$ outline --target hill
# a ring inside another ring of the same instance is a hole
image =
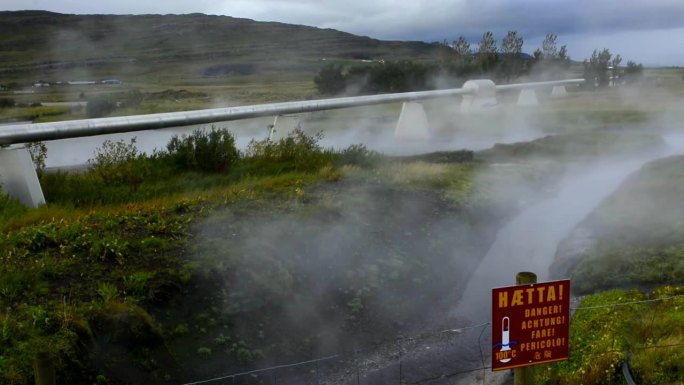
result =
[[[177,15],[71,15],[39,11],[0,12],[0,78],[2,82],[17,81],[24,79],[54,81],[82,80],[94,77],[102,79],[115,78],[130,81],[154,77],[159,82],[166,78],[192,80],[224,78],[237,75],[298,74],[311,78],[327,58],[351,60],[392,59],[410,58],[416,60],[436,55],[437,45],[420,42],[381,41],[334,30],[271,22],[261,22],[224,16],[212,16],[201,14]]]

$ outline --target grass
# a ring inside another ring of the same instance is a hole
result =
[[[140,16],[66,15],[35,12],[6,12],[1,15],[0,31],[6,38],[0,65],[15,70],[8,73],[7,82],[28,79],[33,82],[37,79],[48,81],[120,79],[127,83],[140,82],[173,85],[232,83],[237,79],[250,76],[271,81],[267,77],[279,78],[305,75],[310,80],[320,68],[322,58],[348,59],[359,54],[391,60],[412,58],[418,60],[435,56],[437,48],[434,44],[411,42],[384,42],[337,31],[301,26],[195,14],[191,15],[144,15]]]
[[[95,85],[81,88],[68,86],[54,87],[49,90],[40,90],[28,95],[16,95],[9,93],[0,93],[0,97],[6,97],[24,105],[36,103],[58,101],[82,100],[92,95],[111,94],[125,102],[126,93],[141,91],[144,98],[140,104],[133,106],[120,106],[109,116],[121,116],[207,109],[246,105],[311,99],[317,93],[313,84],[311,79],[276,80],[262,79],[257,83],[244,83],[245,79],[224,83],[212,82],[206,85],[201,82],[190,82],[190,84],[178,84],[137,82],[115,87]],[[0,108],[0,121],[32,121],[36,123],[80,119],[86,118],[86,109],[82,107],[74,108],[58,106],[40,106],[36,107],[22,107]],[[176,97],[183,92],[189,93],[183,97]]]
[[[628,362],[632,373],[638,383],[676,384],[682,380],[681,367],[681,358],[684,353],[684,330],[680,327],[682,320],[681,306],[684,305],[684,288],[665,286],[646,295],[638,291],[612,290],[585,297],[575,312],[570,328],[570,359],[565,362],[537,367],[535,371],[535,383],[544,384],[623,384],[622,366],[623,362]],[[616,304],[647,300],[657,301],[630,305],[615,306]],[[673,296],[680,296],[672,299],[665,299]]]
[[[39,106],[35,107],[27,107],[5,108],[0,109],[0,121],[32,121],[36,123],[63,119],[69,116],[69,109],[65,107],[54,107]]]
[[[563,166],[561,161],[593,160],[607,152],[620,153],[661,144],[654,136],[610,132],[565,134],[478,154],[474,163],[470,157],[408,157],[402,160],[385,157],[359,146],[333,150],[321,148],[316,138],[299,132],[279,142],[255,142],[227,169],[203,171],[163,157],[139,157],[122,143],[123,160],[112,156],[113,165],[104,161],[117,147],[103,146],[105,156],[84,173],[46,173],[40,176],[49,205],[31,210],[7,198],[0,199],[0,306],[0,342],[0,378],[6,383],[30,383],[32,357],[47,345],[60,370],[72,383],[100,381],[120,374],[116,367],[96,357],[114,358],[114,354],[91,349],[113,342],[128,346],[120,359],[159,379],[180,379],[184,373],[178,362],[194,362],[215,372],[240,367],[275,353],[286,355],[310,354],[318,342],[309,337],[323,319],[334,320],[348,330],[358,330],[374,321],[386,331],[394,329],[397,321],[425,311],[420,305],[451,307],[443,289],[466,278],[467,266],[456,265],[454,252],[477,256],[484,252],[500,223],[539,197],[552,195]],[[679,334],[648,336],[647,320],[627,306],[607,312],[581,313],[573,324],[575,361],[540,374],[545,383],[617,381],[615,367],[628,358],[643,378],[652,381],[667,378],[680,354],[676,349],[641,349],[651,338],[660,345],[675,345],[681,341]],[[579,269],[575,280],[618,283],[617,276],[602,274],[626,260],[644,265],[624,264],[624,273],[652,277],[653,284],[661,284],[663,268],[677,276],[677,266],[655,263],[662,259],[662,250],[628,253],[620,252]],[[653,195],[652,188],[666,182],[660,198],[677,199],[680,164],[671,162],[648,183],[637,184],[630,198],[608,200],[603,214],[606,220],[630,224],[621,213],[647,215],[648,207],[626,210],[624,204]],[[586,306],[643,298],[638,292],[612,292],[587,299]],[[652,310],[663,316],[662,330],[677,330],[677,306]],[[485,163],[493,159],[515,160],[518,164],[501,168]],[[679,238],[679,232],[653,230],[658,239]],[[289,322],[291,313],[313,315],[310,322]],[[627,340],[627,330],[642,330],[643,339]],[[682,252],[675,247],[666,260],[679,261]],[[195,153],[196,148],[179,147],[178,152]],[[541,155],[548,156],[555,161],[531,160]],[[678,217],[675,209],[667,219]]]
[[[593,160],[600,156],[618,156],[658,149],[664,147],[664,143],[661,137],[654,134],[626,132],[608,132],[584,131],[583,132],[565,133],[548,136],[527,142],[508,144],[497,144],[490,149],[479,152],[478,157],[485,160],[494,162],[519,161],[525,159],[551,159],[555,162],[566,163],[580,161],[584,159]]]
[[[675,284],[684,282],[684,268],[682,264],[684,228],[682,224],[682,191],[684,191],[684,174],[682,168],[684,157],[674,156],[649,163],[622,185],[619,190],[607,199],[585,220],[584,227],[593,231],[595,239],[591,248],[579,256],[580,260],[573,275],[577,292],[588,293],[601,289],[626,285],[652,285],[662,283]]]
[[[135,151],[134,142],[103,143],[88,170],[78,173],[42,173],[41,178],[48,205],[31,210],[3,195],[0,205],[0,260],[0,320],[3,333],[0,337],[0,378],[7,383],[31,383],[33,357],[47,346],[59,373],[71,383],[94,382],[101,376],[111,377],[117,370],[101,358],[113,358],[110,353],[93,351],[93,347],[119,342],[127,347],[121,359],[152,372],[158,360],[173,360],[171,352],[163,346],[176,346],[174,353],[189,351],[175,343],[173,338],[190,338],[203,343],[192,350],[196,355],[187,359],[224,359],[229,356],[243,364],[261,355],[244,341],[221,348],[198,337],[213,329],[220,318],[227,325],[236,321],[219,314],[210,314],[198,321],[196,329],[181,333],[176,318],[152,313],[152,308],[202,276],[211,281],[215,276],[210,264],[196,265],[187,253],[191,238],[190,227],[211,213],[231,205],[254,202],[273,211],[273,201],[298,207],[312,199],[306,191],[318,185],[341,180],[345,168],[368,174],[382,158],[361,146],[335,151],[322,149],[316,139],[298,131],[278,142],[253,142],[247,151],[227,166],[195,171],[193,162],[180,162],[187,154],[199,155],[204,138],[222,147],[234,145],[222,136],[194,134],[195,142],[181,141],[168,149],[181,158],[165,153],[146,158]],[[294,266],[285,264],[278,269],[260,272],[253,263],[273,264],[272,256],[266,255],[243,266],[216,260],[214,270],[222,266],[231,274],[248,274],[256,281],[241,290],[232,289],[235,294],[244,293],[244,302],[235,303],[240,314],[248,312],[254,302],[272,308],[277,298],[288,299],[296,289],[293,278],[299,274]],[[371,298],[376,286],[397,281],[359,271],[353,275],[378,281],[375,285],[358,287],[350,277],[343,303]],[[432,178],[445,180],[455,176],[454,172],[435,172]],[[400,264],[395,267],[397,276],[411,274],[413,270]],[[231,325],[222,330],[237,339]],[[211,258],[212,252],[202,252],[203,258]],[[381,172],[388,179],[393,170]],[[236,247],[228,242],[223,251]],[[166,376],[182,376],[178,370]],[[216,154],[208,154],[209,158],[223,159]],[[254,212],[269,213],[260,208]]]
[[[92,334],[102,330],[97,324],[101,317],[117,317],[109,304],[115,301],[130,301],[130,305],[152,299],[167,285],[180,285],[179,273],[184,267],[176,255],[186,219],[172,215],[168,210],[130,206],[126,209],[48,220],[5,232],[0,242],[2,250],[2,260],[0,296],[2,303],[5,334],[2,345],[0,365],[0,376],[10,383],[27,383],[31,377],[33,355],[49,346],[58,371],[78,383],[95,374],[86,371],[81,378],[74,371],[77,367],[85,365],[85,357],[78,347],[96,337]],[[156,280],[135,279],[134,285],[129,277],[140,277],[141,271],[155,270]],[[142,308],[136,307],[136,314],[144,315]]]

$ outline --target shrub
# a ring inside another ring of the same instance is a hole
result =
[[[239,153],[236,147],[234,136],[226,129],[217,129],[212,126],[211,130],[207,132],[205,129],[197,129],[189,136],[184,135],[179,138],[175,135],[167,145],[168,155],[176,167],[180,170],[198,171],[223,173],[231,170],[231,169],[239,159]]]
[[[122,139],[116,142],[109,140],[104,141],[102,147],[97,148],[95,152],[95,158],[88,160],[91,170],[95,173],[107,184],[125,184],[135,188],[147,177],[150,172],[150,166],[147,158],[142,154],[138,153],[136,145],[136,139],[134,136],[127,145]]]
[[[13,99],[7,98],[0,98],[0,108],[10,108],[14,106],[15,105],[15,101]]]
[[[27,207],[22,204],[17,200],[11,197],[4,192],[1,183],[0,185],[0,223],[4,223],[7,219],[12,218],[19,217],[28,211],[28,207]]]
[[[117,107],[116,102],[111,95],[98,95],[87,100],[86,112],[87,118],[97,118],[106,116],[113,112]]]
[[[345,77],[342,72],[343,70],[342,65],[326,64],[319,72],[314,79],[314,82],[320,94],[332,94],[332,95],[340,93],[345,90]]]
[[[291,171],[312,171],[317,170],[333,161],[333,152],[324,151],[318,143],[322,137],[322,133],[317,133],[312,136],[308,135],[300,129],[294,129],[288,136],[277,141],[272,141],[267,139],[259,141],[252,140],[249,144],[245,154],[245,159],[249,164],[251,170],[257,170],[261,173],[276,173]]]
[[[62,204],[60,205],[79,207],[90,206],[94,204],[107,202],[106,198],[125,198],[125,196],[111,194],[111,190],[102,180],[99,176],[91,173],[85,173],[81,174],[64,171],[58,171],[40,174],[40,181],[46,201],[50,204]]]
[[[38,175],[41,175],[44,171],[46,166],[45,164],[45,160],[47,157],[47,148],[44,142],[31,142],[26,145]]]
[[[339,152],[336,157],[336,165],[352,165],[366,168],[374,165],[382,158],[380,154],[374,151],[370,150],[363,144],[354,144]]]

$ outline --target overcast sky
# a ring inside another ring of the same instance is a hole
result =
[[[168,14],[201,13],[249,18],[260,21],[274,21],[334,29],[385,40],[451,41],[464,34],[475,47],[484,31],[493,31],[498,41],[510,30],[516,30],[525,40],[524,51],[531,53],[539,47],[545,34],[551,32],[558,35],[557,45],[566,45],[572,60],[582,60],[589,57],[593,49],[607,48],[623,57],[623,64],[628,60],[649,65],[684,65],[684,0],[343,0],[78,0],[0,0],[0,10],[40,9],[63,13],[88,14]]]

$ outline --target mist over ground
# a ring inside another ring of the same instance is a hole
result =
[[[629,104],[629,109],[640,106],[644,120],[617,127],[591,117],[575,122],[553,108],[555,101],[542,104],[537,110],[503,106],[487,115],[453,117],[459,112],[429,117],[441,128],[432,131],[446,140],[398,144],[391,136],[393,125],[388,118],[375,118],[365,128],[357,115],[334,112],[348,118],[353,129],[324,132],[323,145],[338,148],[360,142],[379,152],[384,144],[402,155],[478,147],[465,139],[469,136],[491,144],[475,154],[475,181],[471,189],[474,200],[465,199],[465,206],[453,205],[447,194],[403,184],[406,180],[414,181],[431,175],[448,176],[447,165],[416,160],[382,167],[370,175],[355,169],[346,170],[345,178],[333,186],[314,188],[291,201],[228,206],[197,225],[192,257],[214,278],[221,289],[219,313],[245,320],[243,334],[253,333],[253,323],[265,312],[271,315],[259,325],[259,337],[272,342],[271,347],[280,354],[321,356],[342,350],[384,343],[397,336],[442,327],[471,325],[488,321],[489,291],[492,287],[513,285],[516,271],[535,271],[541,281],[551,278],[568,278],[568,274],[554,275],[549,270],[557,257],[556,247],[633,173],[649,162],[684,150],[677,124],[666,118],[676,105],[657,115],[650,114],[672,100],[665,97],[654,104]],[[322,117],[304,122],[306,131],[314,132]],[[631,101],[635,94],[628,92],[619,97]],[[386,119],[384,130],[372,123]],[[479,119],[480,125],[464,125]],[[286,333],[288,339],[276,339]]]
[[[352,351],[374,352],[365,358],[368,370],[383,379],[399,353],[423,369],[430,362],[444,369],[448,364],[419,349],[407,355],[399,338],[473,326],[487,321],[490,288],[512,284],[516,271],[533,270],[542,279],[570,277],[577,265],[586,271],[584,247],[592,247],[596,228],[584,223],[642,164],[681,151],[681,103],[664,89],[643,94],[627,88],[623,91],[572,92],[564,99],[551,98],[548,90],[539,90],[540,105],[526,107],[513,105],[516,95],[501,95],[498,107],[464,115],[457,98],[424,102],[431,138],[418,141],[399,140],[393,135],[400,105],[392,105],[330,111],[291,117],[308,135],[322,134],[321,147],[340,149],[359,143],[378,153],[375,164],[323,168],[326,180],[313,186],[304,181],[282,197],[275,193],[286,174],[269,177],[257,188],[249,179],[240,185],[248,198],[250,188],[272,189],[273,195],[220,203],[202,212],[194,220],[182,253],[194,271],[186,289],[152,313],[174,333],[167,348],[189,367],[179,371],[188,381],[224,373]],[[83,164],[101,144],[102,137],[50,142],[48,153],[48,166]],[[113,140],[136,138],[137,148],[149,154],[164,147],[172,135],[182,135],[194,126],[108,137]],[[242,151],[252,139],[265,139],[272,118],[216,124],[233,132]],[[470,333],[459,349],[472,361],[480,340]],[[332,378],[349,381],[342,363]],[[584,234],[579,243],[567,241],[578,233]],[[450,361],[471,362],[455,353]],[[420,371],[410,373],[420,381]],[[185,210],[182,202],[174,210]]]

